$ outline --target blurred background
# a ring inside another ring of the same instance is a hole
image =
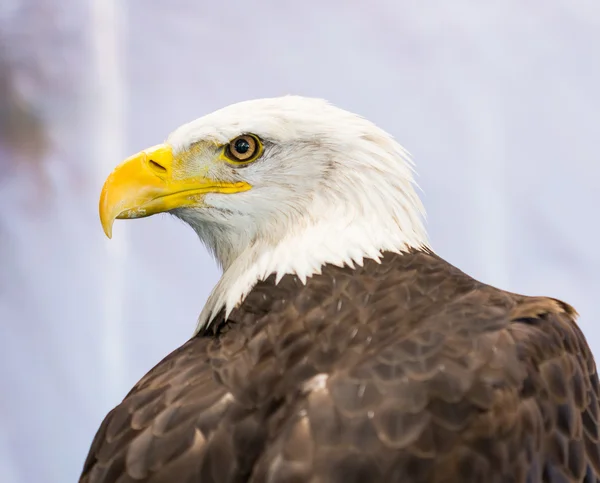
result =
[[[228,2],[181,0],[1,0],[0,5],[0,482],[12,483],[76,481],[92,439],[103,417],[156,362],[190,337],[202,307],[220,272],[191,230],[168,215],[115,224],[113,241],[105,240],[98,218],[97,204],[101,186],[112,168],[128,155],[162,141],[176,126],[236,101],[291,93],[326,98],[339,106],[362,114],[393,134],[415,156],[432,242],[439,254],[477,278],[512,291],[563,298],[581,313],[580,323],[596,354],[600,354],[599,306],[600,262],[598,217],[600,162],[600,2],[596,0],[507,0],[491,2],[430,0],[331,0]]]

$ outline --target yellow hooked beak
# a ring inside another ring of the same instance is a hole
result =
[[[244,182],[223,182],[196,176],[174,179],[173,174],[173,165],[175,160],[170,145],[162,144],[143,151],[127,159],[112,172],[106,180],[101,193],[99,208],[100,218],[104,231],[109,239],[112,235],[112,226],[115,219],[140,218],[186,206],[198,205],[206,193],[235,193],[249,190],[251,186]]]

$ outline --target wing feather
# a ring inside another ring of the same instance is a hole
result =
[[[94,440],[81,477],[81,483],[171,482],[220,483],[351,483],[355,482],[442,483],[508,482],[521,483],[600,483],[599,386],[594,359],[576,322],[573,308],[555,299],[510,294],[475,281],[429,252],[387,256],[380,265],[371,260],[355,270],[329,266],[304,285],[289,275],[276,284],[273,277],[257,285],[227,321],[215,325],[218,335],[206,334],[190,340],[156,366],[104,420]]]

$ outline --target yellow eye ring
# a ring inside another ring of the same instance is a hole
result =
[[[230,161],[237,164],[246,164],[255,160],[262,155],[263,150],[263,146],[260,140],[255,135],[249,134],[245,134],[237,137],[230,141],[224,148],[224,156]]]

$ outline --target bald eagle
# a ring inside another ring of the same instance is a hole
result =
[[[365,119],[319,100],[291,96],[237,103],[178,128],[161,144],[128,158],[109,175],[100,197],[100,219],[109,238],[115,218],[139,218],[166,211],[190,224],[224,270],[203,310],[192,338],[157,364],[104,419],[93,441],[79,481],[87,483],[182,482],[197,483],[279,483],[594,482],[600,482],[598,380],[594,359],[570,305],[552,298],[517,295],[479,282],[440,258],[429,246],[409,155],[391,136]]]

